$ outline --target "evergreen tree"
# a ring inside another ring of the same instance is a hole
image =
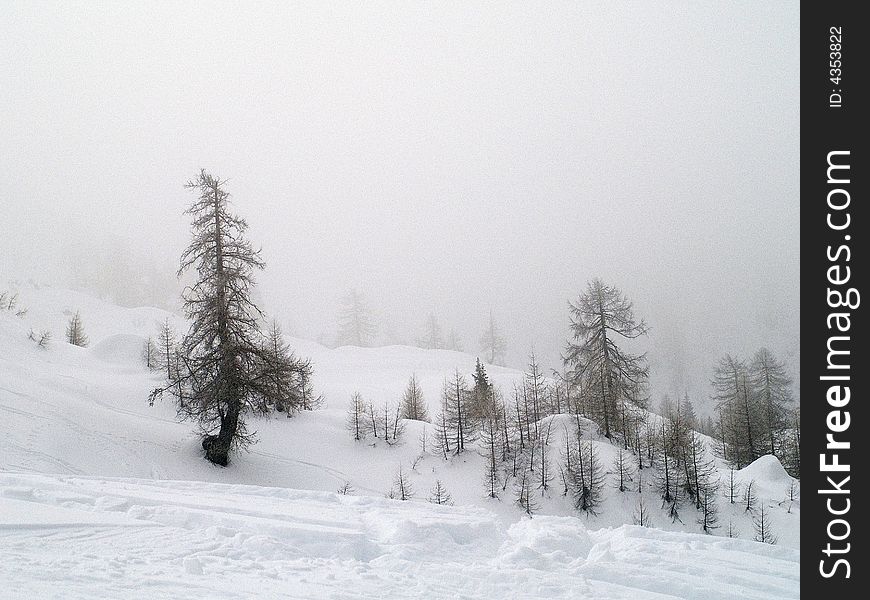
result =
[[[637,321],[632,305],[617,288],[605,285],[600,279],[594,279],[580,296],[577,302],[569,304],[573,341],[568,342],[564,359],[566,366],[570,368],[572,380],[584,380],[583,385],[591,394],[597,407],[597,416],[603,425],[605,437],[610,438],[614,419],[618,413],[619,402],[636,401],[640,398],[639,389],[645,385],[648,373],[645,355],[634,355],[620,348],[616,341],[634,339],[646,334],[648,329],[643,320]]]
[[[493,388],[483,365],[478,358],[476,360],[475,371],[472,375],[473,385],[468,400],[468,418],[472,420],[479,421],[486,418],[492,414],[495,409]]]
[[[67,342],[70,344],[81,347],[86,347],[90,344],[88,338],[85,334],[81,317],[79,312],[77,311],[69,322],[66,331]]]
[[[422,390],[417,380],[416,375],[412,374],[402,397],[401,408],[401,418],[422,421],[429,421],[428,410],[423,395]]]
[[[341,300],[341,306],[339,316],[339,328],[337,341],[339,345],[350,345],[362,347],[369,347],[373,342],[377,329],[370,310],[367,305],[363,295],[352,288]]]
[[[480,348],[489,364],[498,365],[503,365],[506,349],[506,343],[496,322],[491,311],[490,311],[488,324],[480,339]]]

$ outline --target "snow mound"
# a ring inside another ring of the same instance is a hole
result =
[[[771,484],[776,484],[781,483],[786,485],[793,479],[786,471],[779,460],[774,455],[766,455],[759,458],[739,471],[741,479],[746,480],[754,480]]]
[[[510,540],[502,549],[504,563],[527,565],[531,561],[544,569],[549,562],[555,565],[571,563],[579,559],[585,560],[593,544],[584,524],[578,518],[549,516],[538,516],[533,519],[523,519],[511,525],[507,532]]]
[[[144,338],[138,335],[130,334],[117,334],[106,337],[90,347],[91,354],[98,359],[108,363],[130,365],[142,363],[142,353],[145,342]]]

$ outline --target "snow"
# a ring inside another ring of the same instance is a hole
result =
[[[510,486],[499,500],[486,498],[482,488],[483,459],[472,452],[449,461],[421,451],[420,439],[432,426],[411,420],[403,443],[397,446],[353,441],[344,426],[346,405],[354,390],[377,404],[398,401],[410,375],[415,372],[434,415],[443,381],[456,368],[467,374],[473,371],[474,355],[406,347],[329,349],[304,339],[287,340],[299,354],[313,358],[316,390],[325,396],[325,409],[296,416],[251,420],[258,442],[224,469],[205,462],[194,426],[176,421],[175,409],[167,400],[148,406],[148,392],[162,383],[160,374],[145,369],[140,357],[143,343],[166,317],[179,332],[186,328],[181,318],[156,308],[121,308],[79,292],[27,285],[14,287],[28,312],[24,319],[0,310],[0,582],[4,597],[118,598],[135,597],[248,598],[255,589],[258,597],[341,598],[395,597],[798,598],[799,500],[786,501],[792,480],[774,457],[764,457],[734,474],[737,482],[749,482],[767,508],[778,546],[753,542],[752,515],[720,498],[720,536],[700,535],[694,508],[684,507],[681,522],[671,522],[652,489],[643,493],[655,530],[632,525],[639,494],[609,488],[598,516],[579,516],[556,480],[540,500],[540,513],[530,520],[514,505]],[[417,495],[410,503],[383,499],[400,464],[406,470]],[[550,455],[554,468],[565,434],[577,425],[568,415],[555,415],[539,425],[553,428]],[[79,310],[91,345],[80,349],[62,341],[66,322]],[[581,421],[605,468],[609,468],[618,449],[599,436],[592,422]],[[437,478],[453,496],[455,507],[437,507],[424,501]],[[508,393],[521,372],[488,365],[490,377]],[[52,330],[53,340],[45,351],[26,338],[29,330]],[[354,488],[351,497],[333,493],[347,481]],[[721,537],[730,522],[740,539]]]
[[[396,597],[455,598],[679,598],[703,600],[797,598],[799,593],[797,550],[745,541],[663,531],[629,525],[589,532],[578,518],[566,517],[525,518],[507,525],[490,512],[476,507],[454,507],[279,488],[208,483],[0,473],[0,575],[7,598],[366,598]]]

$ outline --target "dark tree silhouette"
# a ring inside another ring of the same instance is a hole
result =
[[[276,401],[273,383],[273,364],[260,329],[262,314],[251,300],[254,271],[265,267],[260,255],[245,237],[247,222],[229,211],[229,194],[224,188],[225,182],[203,171],[185,186],[199,195],[186,212],[193,217],[191,242],[182,255],[179,275],[195,270],[196,282],[184,291],[184,308],[191,327],[179,346],[180,368],[171,374],[167,387],[155,389],[151,398],[170,390],[177,398],[179,415],[196,422],[203,434],[203,446],[208,460],[219,465],[228,465],[231,450],[253,441],[245,429],[245,414]]]

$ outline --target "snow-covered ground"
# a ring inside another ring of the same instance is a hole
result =
[[[371,598],[696,598],[706,600],[798,598],[796,550],[725,538],[667,532],[630,525],[590,532],[577,518],[547,516],[519,520],[507,526],[482,508],[446,506],[277,488],[179,481],[92,478],[0,473],[0,575],[7,598]]]
[[[791,479],[771,456],[735,473],[739,482],[753,481],[759,499],[769,510],[777,547],[753,542],[752,515],[720,498],[722,530],[731,522],[740,539],[699,534],[694,508],[684,508],[681,522],[671,523],[650,489],[644,496],[655,530],[632,525],[638,494],[609,488],[599,516],[579,517],[557,481],[540,500],[540,513],[530,520],[514,505],[510,487],[499,501],[484,497],[482,458],[472,453],[448,462],[427,453],[417,462],[426,425],[409,421],[405,442],[395,447],[354,442],[344,427],[345,407],[353,390],[377,403],[398,401],[409,376],[415,372],[434,414],[443,380],[456,368],[471,373],[474,355],[405,347],[328,349],[309,341],[290,339],[292,347],[315,362],[315,386],[326,398],[325,409],[291,418],[253,420],[259,442],[225,469],[203,461],[198,439],[191,424],[178,423],[170,402],[147,403],[148,393],[161,379],[139,360],[143,341],[167,315],[183,331],[183,320],[154,308],[124,309],[73,291],[26,285],[0,287],[20,290],[19,304],[29,309],[23,319],[0,310],[0,591],[0,596],[16,598],[173,597],[244,598],[254,597],[353,598],[383,597],[662,598],[798,598],[799,503],[785,500]],[[410,503],[383,499],[400,464],[408,471],[417,495]],[[62,341],[67,320],[79,309],[92,345],[86,349]],[[424,501],[436,478],[444,482],[456,506],[439,508]],[[556,461],[569,416],[554,416],[551,458]],[[507,391],[521,372],[490,366],[489,374]],[[597,440],[602,465],[609,468],[616,449],[588,428],[588,438]],[[30,330],[50,330],[55,337],[46,351],[26,338]],[[355,489],[351,497],[333,493],[347,481]]]

